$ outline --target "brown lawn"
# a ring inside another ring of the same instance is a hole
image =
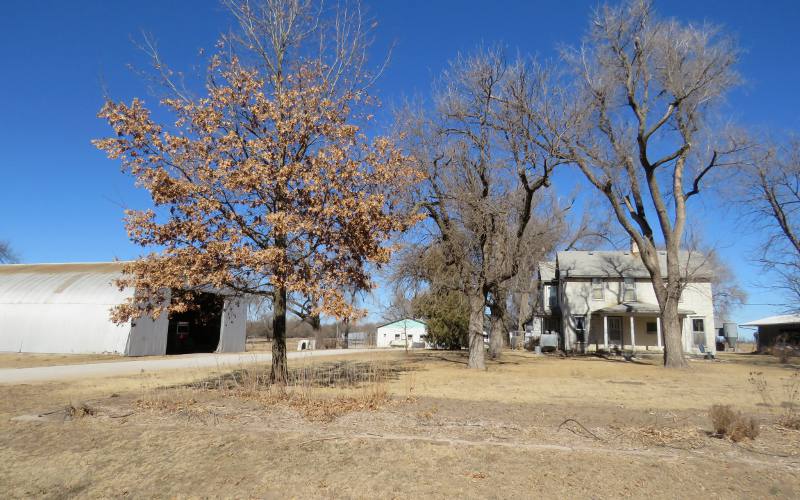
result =
[[[0,489],[6,497],[200,497],[416,497],[565,498],[572,497],[731,498],[754,497],[797,498],[800,493],[800,431],[786,429],[776,423],[792,401],[785,389],[798,367],[778,365],[771,357],[746,354],[724,354],[719,362],[695,361],[688,370],[672,372],[659,367],[656,359],[633,363],[595,358],[559,359],[509,351],[485,372],[467,371],[460,352],[377,352],[291,363],[299,375],[285,396],[258,385],[254,372],[234,378],[217,372],[174,372],[109,379],[0,388]],[[728,404],[760,421],[761,435],[738,443],[712,437],[707,412],[712,404]],[[65,406],[77,408],[68,415]]]

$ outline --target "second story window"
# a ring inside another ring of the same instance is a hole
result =
[[[624,278],[624,284],[623,301],[626,302],[636,301],[636,284],[634,278]]]
[[[552,308],[558,306],[558,290],[557,286],[551,285],[547,285],[545,290],[547,305]]]
[[[604,289],[603,282],[601,278],[592,278],[591,289],[591,296],[593,300],[603,300],[604,296]]]

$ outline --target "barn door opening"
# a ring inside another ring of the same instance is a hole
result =
[[[190,306],[189,310],[179,313],[170,313],[169,318],[166,354],[203,353],[214,352],[219,344],[224,300],[221,296],[208,293],[193,293],[190,297],[184,292],[173,292],[173,297],[184,297],[189,298]]]

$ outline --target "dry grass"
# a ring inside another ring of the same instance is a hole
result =
[[[285,386],[270,386],[267,371],[243,370],[230,375],[232,377],[220,377],[212,384],[203,383],[199,386],[205,390],[216,391],[221,390],[225,397],[259,401],[263,406],[285,405],[297,411],[307,420],[319,422],[329,422],[345,414],[357,411],[374,411],[379,409],[390,400],[386,385],[388,377],[399,370],[383,362],[357,362],[339,361],[330,363],[310,364],[289,371],[289,383]]]
[[[646,426],[626,428],[621,432],[628,441],[641,444],[647,447],[664,447],[688,449],[696,449],[704,446],[703,434],[695,427],[683,427],[679,428],[653,425],[646,425]]]
[[[257,402],[264,407],[284,406],[295,410],[307,420],[317,422],[329,422],[345,414],[360,411],[376,411],[389,402],[390,398],[387,388],[387,381],[391,378],[397,378],[404,369],[400,364],[380,360],[368,362],[341,360],[327,363],[306,363],[289,371],[289,380],[286,386],[276,386],[269,383],[269,370],[264,367],[243,368],[229,373],[220,373],[188,384],[146,389],[137,400],[138,408],[144,409],[187,414],[197,407],[200,394],[205,399],[217,396],[232,399]]]
[[[763,358],[740,354],[742,362],[693,362],[688,370],[665,371],[655,359],[636,364],[584,358],[560,359],[508,352],[485,372],[467,371],[461,352],[375,353],[290,362],[292,381],[284,392],[266,384],[268,367],[250,366],[235,371],[205,370],[146,373],[138,376],[0,388],[0,462],[0,489],[10,498],[55,495],[91,497],[325,497],[329,498],[444,497],[548,497],[797,497],[800,492],[797,461],[800,456],[800,434],[773,425],[784,410],[785,394],[779,391],[791,372],[775,363],[763,366],[751,364]],[[759,439],[746,447],[709,436],[708,404],[729,404],[764,421]],[[69,421],[59,418],[46,422],[11,421],[10,417],[55,409],[64,412],[64,401],[84,401],[96,414]],[[768,407],[746,381],[754,369],[760,371],[774,403]],[[558,431],[559,424],[568,418],[582,423],[596,438],[574,426],[575,432]]]
[[[47,354],[25,353],[0,353],[0,369],[5,368],[24,368],[42,366],[49,366],[92,363],[120,361],[127,358],[118,355],[90,354]]]

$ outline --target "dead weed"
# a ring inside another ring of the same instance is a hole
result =
[[[733,441],[738,442],[746,439],[754,439],[760,434],[760,426],[757,420],[752,417],[747,417],[740,413],[735,411],[728,405],[713,405],[708,413],[711,420],[715,436],[720,437],[727,437]]]
[[[680,428],[651,426],[625,428],[622,433],[631,441],[636,442],[648,447],[677,447],[689,449],[695,449],[700,448],[704,445],[701,433],[695,428],[686,427]]]

